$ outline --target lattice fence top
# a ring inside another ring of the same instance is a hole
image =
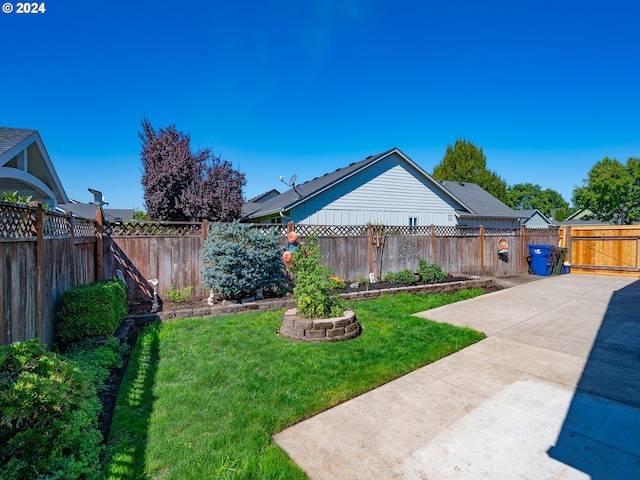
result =
[[[27,239],[33,240],[37,235],[37,207],[4,202],[0,202],[0,238]],[[68,215],[44,209],[43,214],[42,235],[46,237],[52,237],[71,236],[71,217]],[[81,218],[74,218],[74,237],[95,237],[95,226],[93,220]]]
[[[480,227],[449,226],[435,226],[435,236],[442,237],[463,237],[470,236],[472,237],[479,236],[480,232]]]
[[[36,236],[36,208],[27,206],[23,206],[5,202],[0,202],[0,238],[28,238]]]
[[[65,215],[51,212],[44,212],[43,225],[43,236],[53,236],[51,237],[59,236],[70,235],[71,231],[70,225],[70,217]]]
[[[304,225],[300,224],[293,227],[294,231],[304,238],[314,234],[319,237],[332,237],[367,236],[369,225],[337,226]],[[372,225],[373,235],[430,236],[432,232],[432,226],[396,226]],[[433,234],[437,237],[480,237],[481,227],[453,226],[433,226]],[[511,237],[520,235],[520,229],[485,227],[484,236],[495,237]],[[557,235],[558,228],[550,228],[546,229],[525,229],[525,236],[542,236]],[[284,237],[287,233],[287,226],[281,226],[278,233]]]
[[[540,236],[559,235],[559,227],[550,227],[548,228],[524,228],[524,236]]]
[[[367,236],[367,226],[341,226],[319,225],[308,225],[300,224],[298,225],[294,225],[293,229],[300,237],[308,237],[314,234],[318,237],[331,237],[335,236],[339,237],[358,236]],[[284,234],[286,236],[286,228]]]
[[[516,229],[494,228],[484,228],[484,236],[499,237],[507,237],[519,235],[521,229]]]
[[[74,218],[74,235],[77,237],[92,237],[96,235],[96,230],[95,221],[93,220],[82,218]]]
[[[202,236],[202,223],[196,222],[157,222],[141,221],[139,222],[113,222],[103,225],[103,234],[111,236],[130,237],[163,236]]]
[[[397,226],[375,225],[309,225],[300,224],[292,226],[300,237],[308,237],[314,234],[318,237],[356,237],[367,236],[371,227],[373,235],[426,236],[434,235],[438,237],[476,237],[480,235],[481,227],[447,226]],[[203,224],[199,222],[176,222],[134,221],[132,222],[110,222],[103,225],[103,234],[115,237],[139,237],[160,236],[168,237],[199,236],[203,235]],[[0,201],[0,238],[22,238],[33,239],[37,234],[37,208]],[[71,232],[71,216],[50,211],[43,211],[43,235],[47,237],[69,236]],[[95,220],[73,217],[74,237],[92,237],[96,235]],[[519,235],[520,229],[484,228],[484,235],[504,237]],[[275,229],[279,236],[286,237],[289,226],[284,224],[253,224],[249,227],[267,230]],[[525,236],[546,236],[558,234],[558,227],[544,229],[524,229]]]

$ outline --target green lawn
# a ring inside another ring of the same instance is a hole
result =
[[[118,397],[105,464],[107,479],[303,479],[305,475],[271,439],[272,434],[328,408],[481,340],[485,335],[472,330],[412,317],[412,313],[480,295],[482,290],[469,290],[453,294],[421,295],[400,295],[350,303],[365,331],[359,338],[343,342],[316,344],[293,343],[275,336],[284,312],[247,313],[209,319],[191,319],[149,326],[139,338]]]

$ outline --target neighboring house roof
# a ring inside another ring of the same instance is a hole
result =
[[[263,203],[254,202],[245,204],[243,208],[243,219],[253,219],[288,211],[370,167],[390,155],[397,154],[421,175],[426,178],[432,186],[461,207],[457,212],[459,215],[508,218],[517,219],[520,215],[475,184],[454,182],[438,182],[396,147],[384,152],[369,157],[299,185],[295,185],[289,190]]]
[[[4,127],[0,127],[0,191],[15,192],[22,196],[32,196],[34,201],[64,203],[68,201],[66,193],[37,130]]]
[[[91,219],[95,219],[98,205],[81,203],[70,199],[69,203],[59,204],[57,207],[58,210],[64,212],[70,211],[74,215],[80,217]],[[103,208],[103,214],[105,219],[109,221],[130,221],[134,219],[134,209],[115,209]]]
[[[591,210],[587,209],[580,209],[575,212],[567,217],[564,221],[580,220],[584,218],[585,217],[589,217],[593,216],[593,212]]]
[[[502,218],[520,218],[522,214],[512,209],[476,184],[467,182],[447,181],[441,181],[440,184],[456,199],[461,202],[469,210],[466,212],[459,212],[460,216],[476,216]]]
[[[521,223],[526,224],[531,221],[536,217],[539,217],[541,221],[542,221],[548,225],[555,225],[555,223],[547,217],[541,212],[537,209],[523,209],[519,210],[514,210],[521,215]]]
[[[275,189],[271,190],[263,193],[247,201],[247,203],[264,203],[264,202],[276,197],[276,196],[281,195],[279,191]]]
[[[276,188],[271,190],[263,193],[249,200],[243,205],[242,210],[242,217],[246,216],[251,212],[258,208],[260,208],[260,204],[264,203],[281,194]]]
[[[603,221],[593,218],[587,218],[593,216],[593,212],[588,209],[579,209],[559,224],[563,226],[569,226],[592,225],[611,225],[611,223]]]

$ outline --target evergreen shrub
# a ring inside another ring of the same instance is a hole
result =
[[[205,288],[215,291],[220,296],[225,299],[239,299],[255,295],[259,290],[271,288],[277,286],[280,281],[282,264],[280,247],[275,229],[269,227],[267,231],[235,222],[228,224],[218,223],[211,225],[202,256],[204,263],[202,271]]]
[[[55,480],[94,479],[99,477],[102,435],[98,427],[100,405],[94,385],[83,373],[76,363],[53,353],[48,353],[38,339],[0,347],[0,410],[2,414],[0,422],[0,478],[7,480],[46,479]]]
[[[86,285],[80,285],[66,291],[60,297],[58,313],[55,324],[57,340],[63,344],[79,341],[89,338],[106,337],[113,336],[117,328],[127,315],[128,307],[126,296],[126,289],[124,283],[116,278],[101,281]]]

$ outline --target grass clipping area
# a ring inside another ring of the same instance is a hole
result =
[[[336,343],[293,343],[276,336],[284,312],[249,313],[208,319],[191,319],[149,326],[141,336],[134,350],[117,400],[105,464],[105,476],[110,479],[167,478],[178,479],[302,479],[307,477],[272,440],[271,435],[291,425],[483,339],[483,333],[410,316],[417,312],[480,295],[483,291],[478,289],[449,294],[419,295],[402,294],[350,303],[364,329],[363,334],[355,339]]]

